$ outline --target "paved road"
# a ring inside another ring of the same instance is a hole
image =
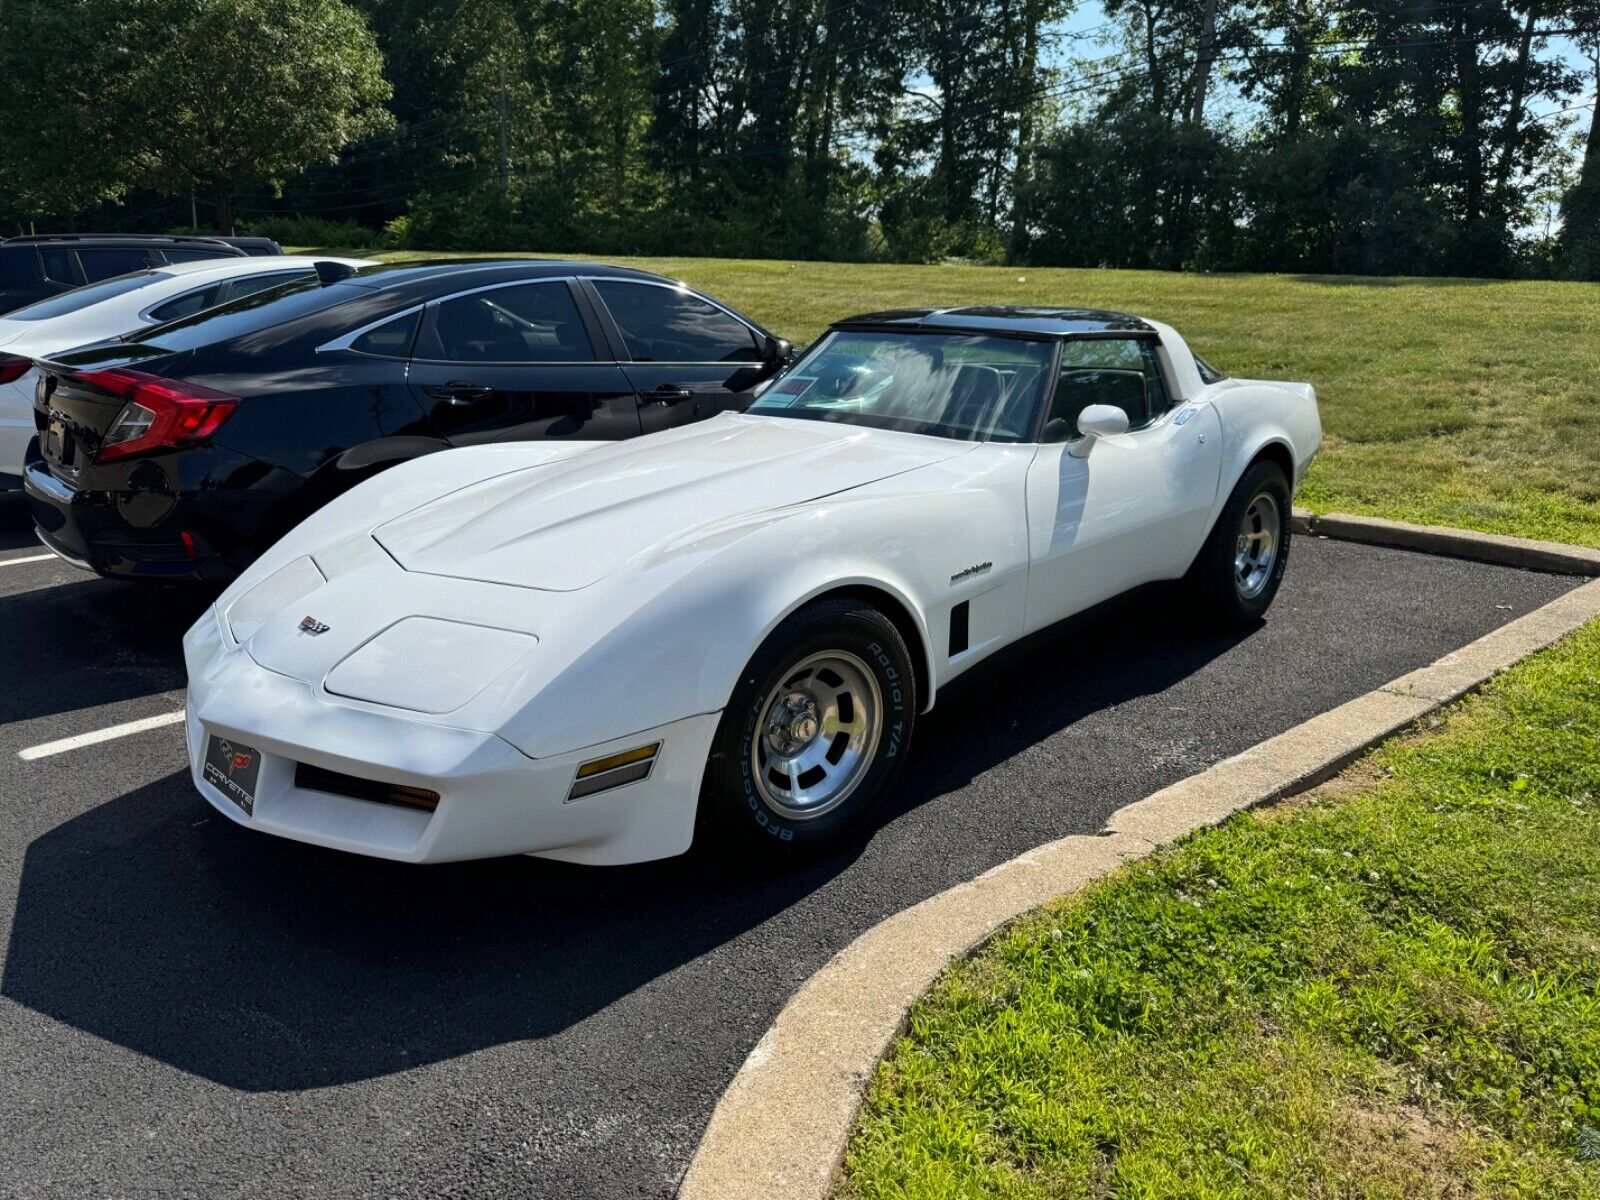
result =
[[[1301,540],[1271,621],[1243,638],[1191,635],[1170,593],[1092,617],[952,691],[924,726],[898,802],[864,844],[800,869],[725,865],[696,856],[648,867],[591,871],[528,860],[418,869],[360,860],[253,835],[212,814],[187,785],[178,728],[167,727],[32,761],[17,751],[180,706],[179,635],[204,601],[95,581],[50,563],[10,563],[32,551],[0,509],[0,626],[0,996],[0,1193],[25,1197],[321,1197],[325,1196],[664,1197],[672,1194],[718,1094],[794,986],[881,917],[1049,838],[1096,829],[1109,811],[1454,648],[1563,592],[1573,581],[1343,544]]]

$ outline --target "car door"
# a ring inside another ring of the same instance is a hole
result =
[[[741,410],[752,400],[751,390],[775,371],[756,331],[728,311],[688,289],[657,282],[599,278],[586,281],[603,317],[609,319],[620,340],[625,372],[638,393],[643,430],[647,433],[699,420],[725,410]]]
[[[1220,423],[1209,403],[1176,406],[1158,338],[1075,338],[1064,343],[1042,443],[1028,474],[1030,561],[1028,628],[1044,627],[1140,584],[1182,575],[1204,539],[1217,492],[1221,461]],[[1093,404],[1109,404],[1129,414],[1129,432],[1085,443],[1077,427],[1077,415]]]
[[[454,445],[470,445],[496,441],[552,438],[619,439],[640,433],[639,407],[631,383],[611,356],[592,316],[581,311],[576,284],[563,278],[492,285],[428,304],[408,368],[408,383],[437,430]]]

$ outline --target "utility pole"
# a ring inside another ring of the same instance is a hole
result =
[[[1199,126],[1203,121],[1208,86],[1216,55],[1216,18],[1217,0],[1206,0],[1203,18],[1196,68],[1190,119],[1192,125]]]
[[[195,190],[191,186],[191,230],[198,232],[197,203]]]
[[[506,197],[509,193],[509,115],[506,66],[502,58],[499,67],[500,85],[498,99],[500,130],[499,163],[499,177],[502,196]]]

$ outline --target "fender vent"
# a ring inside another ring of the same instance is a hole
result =
[[[303,763],[297,763],[294,783],[297,788],[430,813],[436,810],[440,797],[436,791],[363,779]]]
[[[970,601],[964,601],[952,607],[950,623],[948,656],[952,658],[966,650],[969,645],[969,625]]]

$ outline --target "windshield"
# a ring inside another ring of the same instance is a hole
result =
[[[750,413],[847,423],[970,441],[1018,442],[1029,439],[1051,352],[1050,343],[994,336],[921,333],[837,331],[829,334],[746,410]]]
[[[259,291],[237,300],[154,327],[137,335],[139,341],[172,352],[181,352],[217,343],[290,321],[358,296],[370,296],[370,288],[346,288],[338,284],[323,286],[314,274],[306,274],[286,283]]]
[[[146,270],[124,275],[62,293],[5,315],[7,321],[34,321],[53,318],[75,312],[92,305],[121,296],[172,277],[160,272]]]

